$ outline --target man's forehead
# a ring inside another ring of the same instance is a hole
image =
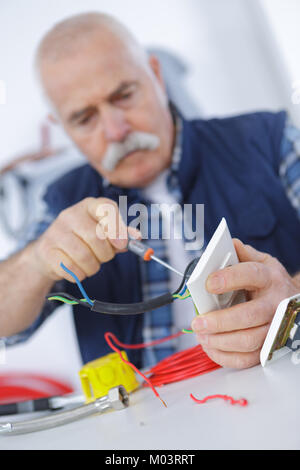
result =
[[[107,98],[125,84],[135,82],[139,82],[143,71],[131,58],[125,54],[94,54],[90,52],[85,55],[79,54],[75,57],[50,64],[45,64],[42,75],[46,91],[53,102],[64,115],[80,110],[82,106],[91,105],[95,102],[107,99]]]

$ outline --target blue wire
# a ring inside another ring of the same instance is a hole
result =
[[[183,289],[183,290],[178,294],[182,296],[183,295],[184,295],[187,289],[187,285],[185,285]]]
[[[84,297],[91,306],[93,306],[93,302],[92,301],[88,296],[81,283],[77,276],[62,263],[60,265],[64,270],[66,272],[71,275],[76,282],[79,289]]]

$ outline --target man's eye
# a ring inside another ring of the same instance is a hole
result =
[[[92,116],[87,116],[79,122],[79,125],[82,126],[88,124],[91,119]]]
[[[128,92],[128,93],[123,94],[117,97],[116,96],[115,102],[120,102],[130,100],[128,99],[132,98],[133,93],[132,92]]]
[[[123,95],[122,95],[121,99],[125,100],[130,98],[132,95],[132,93],[127,93]]]

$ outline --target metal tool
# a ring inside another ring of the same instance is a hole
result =
[[[144,261],[148,261],[152,260],[155,261],[163,266],[168,269],[174,272],[180,276],[183,277],[183,273],[180,272],[159,258],[155,256],[154,255],[154,251],[153,249],[148,247],[143,243],[141,241],[129,238],[129,241],[127,246],[128,250],[129,250],[134,253],[138,256],[144,259]]]
[[[44,430],[52,428],[72,422],[98,413],[102,413],[110,409],[120,410],[126,408],[129,404],[129,398],[127,392],[123,386],[112,388],[107,395],[98,399],[91,403],[66,411],[58,413],[52,413],[44,417],[32,420],[0,423],[0,435],[13,435],[22,434]]]

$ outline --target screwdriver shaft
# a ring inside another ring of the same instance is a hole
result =
[[[159,258],[155,256],[154,255],[154,250],[141,242],[141,241],[129,238],[128,247],[128,249],[134,253],[138,256],[144,259],[144,261],[148,261],[153,260],[182,277],[183,277],[183,274],[178,271],[167,263],[163,261]]]
[[[182,277],[183,277],[183,274],[178,271],[174,268],[165,262],[153,255],[152,254],[151,258],[154,262],[155,261],[160,264]]]

